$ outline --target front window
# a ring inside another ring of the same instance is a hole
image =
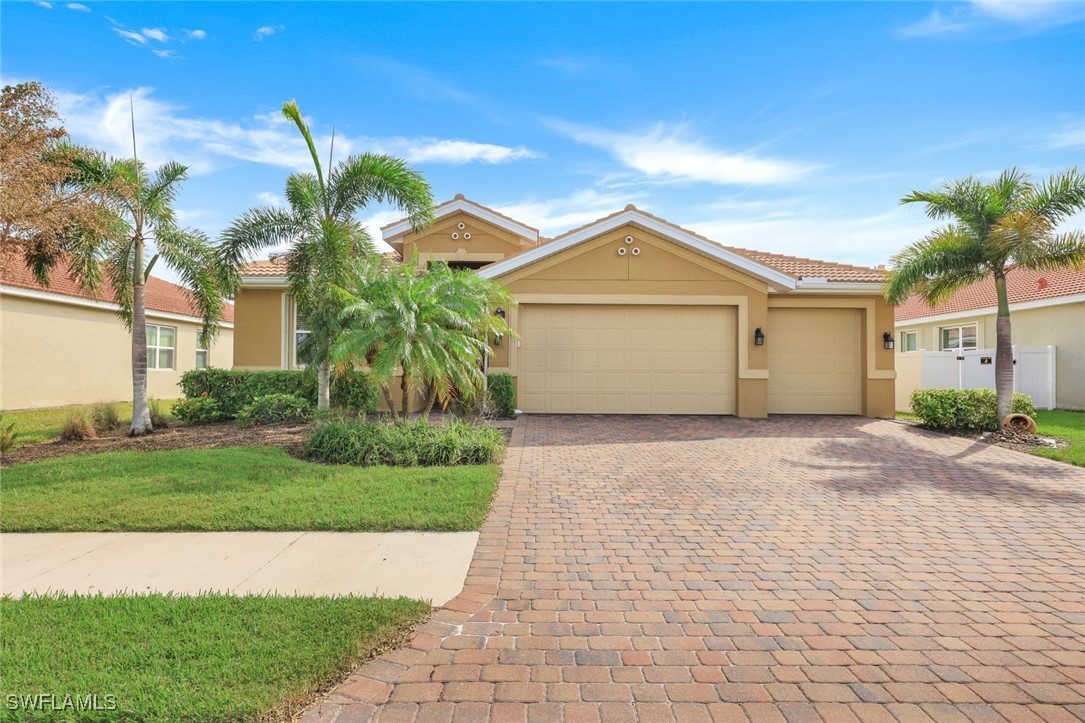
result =
[[[305,360],[299,355],[298,351],[301,347],[303,343],[310,335],[309,325],[307,320],[303,314],[299,311],[295,304],[295,321],[294,344],[293,356],[297,367],[305,367]]]
[[[202,333],[198,337],[198,345],[196,352],[195,369],[202,369],[210,366],[209,361],[209,345],[204,337]]]
[[[978,348],[978,329],[976,324],[965,325],[950,327],[942,327],[940,331],[941,345],[941,350],[966,350]]]
[[[905,331],[901,333],[900,350],[903,352],[912,352],[917,351],[918,345],[916,329],[911,331]]]
[[[171,370],[175,368],[176,337],[176,327],[147,324],[146,328],[147,350],[147,365],[149,369],[160,369]]]

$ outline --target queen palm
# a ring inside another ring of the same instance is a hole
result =
[[[332,167],[330,151],[326,177],[313,138],[296,102],[291,100],[282,107],[282,114],[296,125],[312,157],[314,172],[293,174],[286,180],[287,209],[266,206],[252,209],[238,217],[223,233],[221,251],[225,268],[238,268],[249,254],[286,244],[286,273],[299,316],[305,317],[311,334],[298,353],[318,369],[318,408],[326,409],[330,402],[330,351],[340,330],[339,319],[357,260],[374,256],[372,241],[356,215],[370,203],[389,203],[408,215],[412,228],[419,230],[433,222],[433,203],[430,188],[420,173],[408,167],[403,160],[387,155],[369,153],[350,157]],[[235,274],[230,285],[236,292],[240,278]]]
[[[986,183],[974,177],[947,183],[934,191],[912,191],[901,203],[922,203],[930,219],[953,219],[948,225],[938,228],[924,239],[905,248],[893,258],[884,293],[887,300],[896,306],[915,293],[933,307],[969,284],[989,279],[995,288],[997,300],[995,370],[998,418],[1003,421],[1011,411],[1014,372],[1007,278],[1018,267],[1037,271],[1085,267],[1085,233],[1079,230],[1058,231],[1059,224],[1085,207],[1085,177],[1075,167],[1053,175],[1042,183],[1034,184],[1028,175],[1015,168],[1003,172],[994,182]]]
[[[148,400],[147,378],[148,358],[144,288],[150,272],[159,260],[173,270],[195,305],[203,321],[202,337],[208,343],[216,336],[223,311],[223,277],[216,252],[203,231],[177,226],[173,203],[187,175],[187,167],[170,161],[151,173],[136,159],[115,160],[99,154],[86,154],[76,160],[77,172],[71,184],[91,189],[105,198],[108,218],[103,224],[81,225],[64,230],[56,247],[43,247],[34,258],[34,270],[39,279],[64,258],[74,279],[86,290],[97,293],[107,277],[119,309],[119,314],[132,334],[133,416],[129,434],[136,437],[153,431]]]
[[[406,417],[412,393],[426,389],[425,419],[436,401],[444,407],[456,396],[471,398],[485,389],[484,361],[492,352],[488,344],[493,335],[511,333],[503,318],[493,312],[512,303],[507,291],[501,286],[470,271],[457,271],[440,262],[427,271],[414,260],[406,264],[372,268],[369,275],[359,275],[342,316],[344,330],[332,352],[336,363],[369,364],[371,379],[379,386],[395,421]],[[402,371],[400,414],[393,400],[391,383],[398,371]]]

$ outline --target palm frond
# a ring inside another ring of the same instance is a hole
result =
[[[224,302],[217,260],[214,249],[206,235],[197,230],[169,228],[160,231],[156,240],[158,253],[162,260],[178,274],[186,294],[197,308],[203,323],[202,333],[208,341],[213,340],[217,335],[224,308]]]
[[[1035,188],[1025,203],[1025,208],[1039,216],[1045,218],[1054,225],[1085,209],[1085,177],[1076,166],[1055,174]]]
[[[329,185],[332,191],[332,212],[336,217],[351,216],[359,209],[372,202],[387,203],[407,212],[411,226],[416,231],[428,227],[433,221],[433,201],[431,188],[420,173],[411,168],[402,159],[382,154],[365,154],[349,157],[330,172]]]
[[[282,106],[282,114],[297,126],[310,152],[321,193],[322,201],[320,205],[327,211],[328,206],[325,191],[325,185],[322,166],[311,132],[302,115],[296,100],[290,100]]]
[[[918,294],[932,304],[937,303],[956,290],[990,273],[983,245],[970,230],[959,226],[946,226],[933,232],[924,239],[907,247],[893,257],[883,293],[888,302],[893,305],[898,305],[914,294]]]

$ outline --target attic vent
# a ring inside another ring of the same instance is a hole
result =
[[[465,229],[465,224],[464,222],[460,222],[457,224],[457,228],[462,229],[460,230]]]

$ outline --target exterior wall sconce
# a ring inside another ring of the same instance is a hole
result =
[[[760,327],[755,329],[754,336],[754,344],[757,346],[763,346],[765,342],[765,335]]]
[[[506,312],[503,308],[498,308],[495,312],[496,316],[504,321],[506,318]],[[494,345],[501,345],[504,335],[500,333],[494,334]]]
[[[883,333],[883,345],[884,349],[891,350],[895,348],[895,340],[893,334],[887,331]]]

